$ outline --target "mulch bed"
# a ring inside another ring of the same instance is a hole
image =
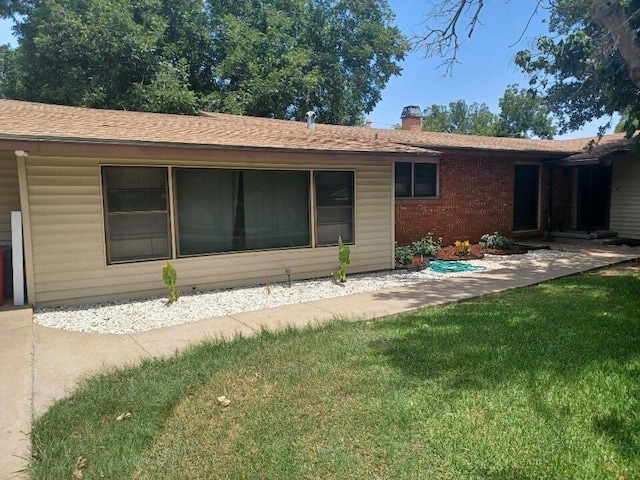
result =
[[[436,258],[440,260],[454,261],[478,259],[483,258],[485,254],[498,255],[509,255],[526,253],[529,249],[520,245],[515,245],[510,249],[496,249],[483,247],[477,244],[473,244],[470,248],[469,254],[462,256],[458,254],[458,250],[453,245],[440,249],[436,254]]]

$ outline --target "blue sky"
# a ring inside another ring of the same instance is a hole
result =
[[[368,117],[376,128],[388,128],[398,123],[402,108],[408,105],[417,105],[424,109],[433,104],[446,105],[450,102],[462,99],[469,103],[486,103],[495,114],[499,112],[498,102],[507,85],[515,83],[525,87],[528,83],[528,78],[522,74],[513,61],[516,52],[532,45],[536,36],[549,33],[544,19],[548,18],[546,11],[541,11],[533,18],[521,41],[514,45],[520,39],[535,8],[535,0],[494,0],[486,2],[480,16],[481,24],[477,26],[471,38],[466,40],[458,55],[459,63],[454,69],[450,77],[443,68],[437,69],[443,60],[438,58],[424,59],[424,52],[417,51],[409,54],[402,64],[403,70],[401,76],[392,78],[382,94],[382,99]],[[429,0],[388,0],[390,6],[396,15],[396,23],[406,36],[425,31],[421,24],[429,10]],[[557,138],[573,138],[597,135],[598,126],[605,124],[608,118],[587,124],[580,132],[572,132]]]
[[[469,103],[475,102],[487,104],[494,113],[499,112],[498,102],[507,85],[515,83],[526,87],[528,80],[519,70],[513,61],[516,52],[532,44],[534,36],[547,33],[544,10],[534,17],[520,42],[513,46],[521,36],[535,6],[535,0],[494,0],[486,2],[481,14],[481,23],[476,29],[471,39],[466,39],[458,56],[460,63],[454,69],[451,75],[447,75],[444,68],[437,68],[443,60],[437,58],[425,59],[422,51],[411,52],[402,63],[403,70],[400,76],[391,79],[382,94],[382,99],[368,117],[376,128],[389,128],[398,123],[402,108],[408,105],[417,105],[423,108],[434,104],[446,105],[450,102],[462,99]],[[429,9],[430,0],[387,0],[396,15],[396,23],[404,34],[409,37],[424,30],[423,20]],[[579,132],[573,132],[558,138],[575,138],[595,135],[599,126],[604,124],[609,119],[602,119],[586,126]],[[0,20],[0,44],[16,42],[11,35],[11,21]]]

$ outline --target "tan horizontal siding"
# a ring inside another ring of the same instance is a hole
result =
[[[36,299],[37,304],[77,304],[108,299],[127,298],[163,293],[165,288],[160,276],[165,260],[112,265],[106,265],[100,175],[100,164],[204,166],[248,168],[264,168],[265,164],[259,160],[250,161],[237,152],[216,152],[210,161],[184,159],[165,160],[75,158],[32,156],[27,157],[27,179],[30,203]],[[392,268],[392,227],[391,162],[372,162],[363,156],[315,155],[269,155],[275,160],[267,166],[273,169],[340,169],[356,171],[356,207],[355,211],[356,243],[351,246],[351,273]],[[194,286],[201,290],[262,283],[265,276],[272,283],[285,280],[284,267],[291,267],[293,279],[329,276],[338,266],[337,247],[326,247],[244,252],[172,259],[179,276],[178,286],[188,292]]]
[[[611,198],[610,223],[610,229],[616,231],[619,236],[640,239],[640,164],[637,157],[633,158],[618,159],[613,162],[612,173]]]
[[[15,153],[11,151],[0,151],[0,246],[9,246],[11,243],[11,212],[20,210],[19,186]]]

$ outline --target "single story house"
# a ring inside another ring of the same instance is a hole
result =
[[[440,155],[427,161],[436,162],[439,170],[434,188],[427,195],[399,187],[398,180],[404,178],[401,169],[410,168],[396,164],[396,199],[395,232],[398,243],[408,243],[422,236],[428,231],[442,237],[447,245],[458,239],[476,241],[485,233],[496,231],[514,237],[536,236],[590,238],[598,231],[604,235],[616,233],[626,238],[640,240],[640,155],[631,149],[632,142],[620,134],[570,140],[539,140],[487,137],[420,131],[420,108],[407,106],[402,113],[402,130],[387,131],[386,138],[438,151]],[[422,175],[423,167],[413,165],[414,180]]]
[[[286,269],[294,279],[327,276],[337,268],[337,237],[352,247],[351,273],[394,268],[394,244],[416,240],[430,231],[450,242],[458,238],[476,241],[484,233],[496,231],[516,235],[541,235],[550,223],[552,202],[561,203],[551,189],[563,184],[564,174],[552,174],[553,169],[582,168],[556,164],[583,152],[588,140],[563,142],[491,138],[412,131],[348,127],[219,114],[187,116],[103,110],[0,100],[0,247],[11,243],[12,212],[20,212],[26,303],[42,305],[76,304],[157,294],[166,291],[160,275],[166,260],[175,265],[183,292],[286,280]]]

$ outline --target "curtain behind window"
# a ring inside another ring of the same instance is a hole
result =
[[[310,242],[309,213],[309,172],[293,171],[255,171],[245,171],[244,180],[244,194],[245,236],[247,249],[263,249],[285,247],[308,246]]]
[[[238,173],[230,170],[204,169],[176,169],[176,194],[177,220],[179,236],[179,255],[191,255],[229,251],[233,250],[233,241],[234,221],[238,179]]]
[[[176,190],[180,255],[189,255],[235,251],[304,246],[310,245],[309,221],[309,172],[299,171],[227,170],[219,169],[176,169]]]

